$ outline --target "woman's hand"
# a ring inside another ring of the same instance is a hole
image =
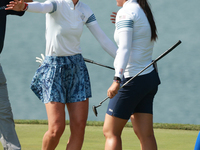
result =
[[[19,0],[21,1],[17,0],[13,0],[15,1],[10,1],[10,2],[7,6],[6,4],[7,8],[4,9],[6,10],[10,10],[19,11],[23,11],[24,7],[25,7],[25,3],[24,0]]]
[[[117,94],[120,87],[120,83],[118,83],[114,81],[112,85],[110,87],[107,92],[107,96],[111,99],[112,98]]]
[[[111,19],[109,19],[113,22],[111,23],[115,23],[117,12],[112,12],[112,15],[110,15]]]

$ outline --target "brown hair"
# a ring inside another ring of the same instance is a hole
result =
[[[149,3],[148,4],[147,0],[137,0],[138,3],[143,10],[146,15],[151,27],[151,34],[152,32],[151,37],[152,42],[154,40],[155,42],[158,37],[157,34],[157,30],[153,15],[151,11]]]

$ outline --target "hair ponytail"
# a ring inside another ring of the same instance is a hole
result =
[[[150,7],[147,1],[148,0],[137,0],[138,3],[143,10],[146,15],[151,27],[151,34],[152,32],[151,38],[152,42],[154,40],[155,42],[158,36],[157,35],[157,30],[153,15],[151,11]]]

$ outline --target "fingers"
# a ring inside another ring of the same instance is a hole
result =
[[[115,15],[111,15],[109,16],[115,18],[117,16]]]
[[[43,59],[38,57],[36,57],[36,60],[43,61]]]
[[[41,54],[42,59],[44,60],[45,58],[44,54]]]
[[[16,0],[14,1],[10,1],[8,5],[7,3],[5,10],[14,10],[14,6],[18,4],[17,3]]]
[[[109,20],[113,21],[111,22],[115,24],[115,21],[117,13],[116,12],[112,12],[112,15],[110,15],[111,19]]]
[[[108,89],[107,96],[111,99],[118,93],[116,93],[112,91],[109,91]]]
[[[9,10],[13,9],[16,3],[15,1],[10,1],[9,4],[5,5],[8,7],[6,8],[5,9],[5,10]]]
[[[116,17],[117,13],[118,12],[112,12],[112,15],[113,13]]]
[[[112,23],[116,24],[115,23],[115,18],[113,18],[109,19],[113,22]]]
[[[41,63],[43,62],[40,60],[36,60],[36,62]]]
[[[5,5],[8,7],[4,9],[6,10],[9,10],[22,11],[25,5],[24,0],[18,1],[20,0],[13,0],[15,1],[10,1],[8,5]]]
[[[113,82],[113,83],[110,87],[107,92],[107,96],[110,98],[113,98],[118,92],[120,85],[119,83]]]

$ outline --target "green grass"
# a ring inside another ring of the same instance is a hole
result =
[[[200,125],[186,124],[175,124],[159,123],[154,123],[154,128],[157,129],[170,129],[187,130],[193,130],[200,131]],[[46,125],[48,124],[47,120],[15,120],[15,123],[18,124],[42,124]],[[87,126],[103,126],[103,121],[88,121],[87,124]],[[126,127],[132,127],[131,121],[130,123],[129,121],[126,125]],[[67,119],[66,124],[67,125],[69,125],[69,121]]]
[[[154,124],[154,129],[157,142],[159,150],[190,150],[194,149],[195,142],[199,131],[199,125],[192,125],[170,124]],[[43,136],[46,131],[48,127],[47,125],[47,121],[43,120],[15,120],[16,126],[16,130],[22,146],[22,150],[40,150]],[[88,122],[86,128],[85,139],[82,150],[103,150],[104,148],[105,139],[103,135],[102,128],[103,122]],[[131,127],[131,124],[128,123],[126,127],[124,128],[122,136],[123,150],[140,150],[140,146],[139,141],[135,135]],[[56,150],[64,150],[70,133],[69,130],[68,120],[66,123],[66,128],[64,133],[60,140],[59,144]],[[2,146],[0,144],[0,150],[3,150]]]

